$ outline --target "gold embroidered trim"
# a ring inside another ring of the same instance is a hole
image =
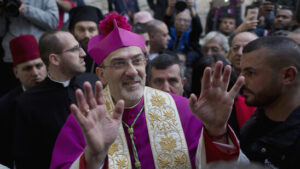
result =
[[[171,95],[164,92],[146,87],[144,97],[145,110],[145,114],[151,146],[154,162],[155,160],[155,168],[172,168],[185,169],[191,168],[191,164],[187,145],[181,123],[179,115],[177,110],[176,105]]]
[[[168,94],[151,88],[145,87],[144,96],[145,115],[154,162],[157,169],[162,168],[168,168],[172,169],[175,168],[182,169],[186,168],[187,169],[191,168],[191,164],[188,151],[187,145],[183,131],[179,115],[177,110],[176,105],[172,97]],[[117,138],[110,148],[108,153],[109,159],[109,169],[131,169],[131,163],[130,156],[123,127],[124,126],[120,125],[119,132]],[[114,108],[114,104],[111,97],[108,85],[103,91],[103,93],[105,100],[105,105],[110,115]]]
[[[108,153],[109,159],[109,168],[112,169],[131,169],[131,162],[129,152],[125,135],[122,124],[121,126],[120,124],[119,132],[117,137],[115,141],[111,146],[109,149]],[[114,109],[114,104],[111,97],[108,86],[107,85],[103,91],[103,92],[106,108],[111,116]]]

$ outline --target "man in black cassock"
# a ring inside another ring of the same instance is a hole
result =
[[[71,32],[82,47],[86,53],[87,55],[85,58],[86,66],[86,72],[91,72],[91,73],[95,72],[95,70],[97,66],[93,60],[88,54],[87,51],[88,43],[91,38],[99,34],[99,30],[98,27],[99,21],[103,19],[103,15],[100,9],[92,6],[87,6],[86,5],[77,7],[71,9],[69,13],[70,14],[70,18],[69,31]]]
[[[75,95],[75,90],[78,88],[82,88],[83,81],[90,81],[93,85],[98,78],[93,74],[84,73],[86,69],[84,59],[86,54],[72,34],[68,32],[59,30],[55,30],[46,33],[40,38],[39,45],[40,55],[47,67],[48,71],[48,77],[40,84],[29,90],[17,99],[15,111],[16,111],[16,126],[14,136],[14,143],[13,152],[15,156],[15,163],[17,168],[49,168],[52,151],[57,135],[69,114],[70,112],[69,105],[76,102]]]
[[[1,137],[0,142],[0,163],[8,167],[13,168],[13,158],[11,152],[12,144],[13,122],[14,114],[13,112],[14,102],[22,93],[35,85],[40,82],[44,80],[47,74],[45,66],[39,55],[38,44],[34,36],[30,34],[22,35],[15,38],[10,41],[10,49],[12,54],[13,62],[13,72],[22,85],[10,91],[6,94],[0,98],[0,133]]]

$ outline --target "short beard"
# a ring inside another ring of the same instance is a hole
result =
[[[127,89],[121,88],[121,94],[125,100],[133,101],[138,100],[141,98],[142,98],[142,97],[144,93],[144,86],[142,85],[140,85],[137,90],[138,91],[134,91],[133,93],[126,90]]]
[[[140,86],[139,84],[136,88],[132,89],[129,90],[131,91],[126,90],[122,85],[122,83],[120,84],[121,94],[125,100],[133,101],[138,100],[143,96],[144,92],[144,87],[142,78],[138,77],[140,76],[136,76],[134,77],[124,77],[122,80],[122,82],[127,81],[132,81],[130,80],[138,81],[140,82]]]

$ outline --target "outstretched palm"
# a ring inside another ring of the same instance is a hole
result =
[[[95,96],[94,96],[91,85],[87,82],[84,83],[84,95],[81,90],[76,90],[77,105],[71,105],[71,110],[75,117],[77,121],[80,125],[84,135],[87,145],[85,150],[86,156],[90,156],[97,157],[100,163],[104,160],[109,147],[113,143],[117,136],[119,128],[124,107],[124,101],[120,101],[116,104],[114,113],[112,117],[109,116],[105,105],[104,98],[102,94],[102,85],[100,81],[97,81],[95,87]]]
[[[202,90],[200,95],[198,99],[193,93],[189,99],[189,103],[191,111],[202,121],[209,134],[214,136],[224,134],[226,131],[226,126],[231,112],[235,97],[243,85],[244,81],[244,77],[239,77],[237,81],[230,91],[228,93],[227,90],[230,78],[231,70],[231,66],[226,66],[222,74],[222,69],[223,65],[222,62],[217,62],[214,69],[213,76],[211,68],[206,68],[202,80]]]

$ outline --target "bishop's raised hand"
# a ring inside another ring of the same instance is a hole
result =
[[[116,139],[121,122],[122,115],[124,108],[124,101],[122,100],[118,101],[115,108],[112,118],[108,113],[105,104],[104,98],[102,92],[102,85],[100,81],[97,81],[95,85],[95,93],[93,93],[92,88],[89,82],[84,82],[84,93],[79,88],[76,92],[77,105],[73,104],[71,106],[71,110],[75,117],[77,121],[80,125],[87,144],[84,151],[85,155],[86,167],[90,169],[92,168],[99,169],[101,165],[104,161],[110,146],[114,141]]]
[[[200,97],[198,99],[193,93],[189,99],[189,103],[191,111],[203,122],[205,128],[209,135],[213,136],[217,136],[222,135],[227,132],[227,122],[231,113],[234,100],[240,89],[244,83],[244,77],[240,76],[232,88],[229,92],[227,90],[229,83],[231,71],[231,66],[226,66],[223,72],[223,63],[219,61],[216,63],[214,71],[212,71],[212,68],[208,67],[205,69],[201,84],[202,84]]]

